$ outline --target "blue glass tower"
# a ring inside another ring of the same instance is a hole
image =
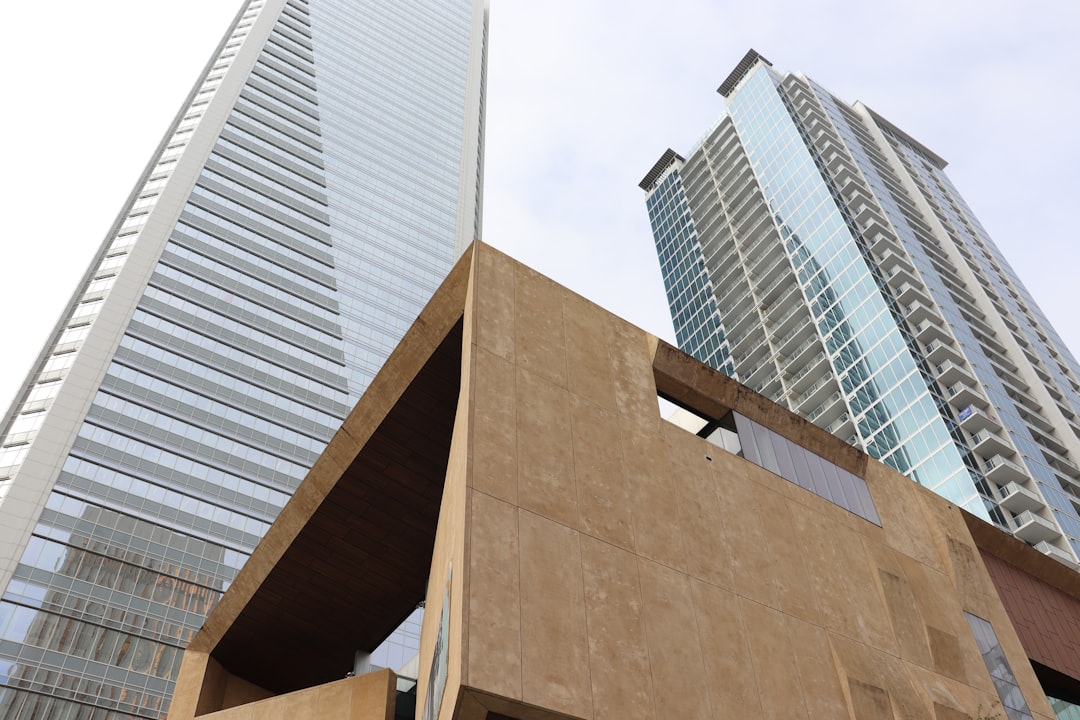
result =
[[[845,104],[806,76],[779,73],[752,49],[719,88],[728,106],[719,122],[685,158],[668,149],[642,181],[678,340],[683,350],[735,377],[977,515],[990,520],[1064,563],[1076,566],[1080,540],[1080,367],[946,176],[944,160],[861,103]]]
[[[384,0],[250,0],[244,4],[116,220],[0,428],[0,718],[99,719],[164,716],[184,646],[464,247],[480,234],[487,11],[484,0],[401,3]],[[414,639],[404,634],[373,661],[396,666]]]

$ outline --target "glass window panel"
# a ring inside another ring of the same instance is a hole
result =
[[[822,497],[850,511],[853,505],[846,495],[839,472],[839,468],[832,463],[820,458],[820,465],[819,486]]]
[[[855,495],[859,514],[867,520],[881,526],[880,518],[877,512],[865,480],[851,473],[841,470],[848,475],[852,490]]]
[[[1008,716],[1012,720],[1031,720],[1032,716],[1023,695],[1020,690],[991,624],[983,618],[964,612],[985,664]]]
[[[792,454],[799,452],[800,448],[785,438],[775,433],[771,433],[771,437],[775,453],[779,467],[779,475],[790,482],[795,482],[796,475],[795,464],[792,458]]]
[[[742,446],[744,457],[751,462],[760,466],[762,465],[756,443],[753,422],[739,414],[733,413],[740,442]]]
[[[780,469],[774,448],[774,437],[776,441],[783,441],[776,434],[760,425],[752,423],[752,428],[755,434],[755,440],[761,461],[760,466],[775,474],[780,475]]]
[[[824,480],[824,471],[822,465],[822,460],[819,456],[805,449],[800,448],[804,456],[808,471],[807,476],[799,479],[799,485],[821,497],[828,498],[828,490]]]

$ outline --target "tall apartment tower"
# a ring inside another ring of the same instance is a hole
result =
[[[718,89],[726,99],[726,113],[686,158],[668,149],[642,181],[680,348],[745,383],[968,510],[999,525],[1049,555],[1075,567],[1080,551],[1080,367],[945,174],[945,161],[865,105],[844,103],[803,74],[779,74],[764,57],[751,50]]]
[[[487,0],[431,0],[417,4],[383,0],[247,0],[132,191],[0,427],[0,719],[94,720],[162,717],[167,710],[181,651],[462,250],[480,233]]]

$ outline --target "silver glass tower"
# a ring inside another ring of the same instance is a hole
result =
[[[487,8],[485,0],[250,0],[244,4],[138,182],[0,426],[0,718],[92,719],[164,716],[183,647],[464,247],[480,233]],[[395,665],[414,638],[407,638],[375,660]]]
[[[1080,367],[944,173],[944,160],[862,103],[846,104],[801,74],[779,74],[762,56],[751,50],[718,89],[726,99],[726,113],[686,158],[668,149],[642,181],[678,341],[685,351],[731,375],[983,518],[989,519],[1049,555],[1074,566],[1080,554]]]

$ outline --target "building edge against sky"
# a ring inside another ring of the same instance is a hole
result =
[[[686,157],[668,149],[642,181],[678,341],[683,350],[731,375],[981,517],[986,518],[1053,557],[1075,567],[1080,554],[1080,367],[943,171],[946,161],[861,103],[847,104],[801,73],[779,74],[765,58],[751,49],[717,90],[726,98],[726,112]]]
[[[462,250],[480,233],[487,6],[485,0],[449,0],[413,8],[375,0],[252,0],[244,4],[131,194],[0,427],[0,719],[43,713],[53,717],[158,717],[164,711],[181,649]]]

